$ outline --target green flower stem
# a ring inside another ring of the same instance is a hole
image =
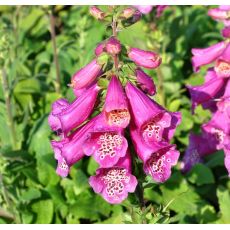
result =
[[[61,94],[61,83],[60,72],[60,68],[58,58],[57,48],[56,44],[56,40],[55,25],[55,19],[53,13],[53,9],[51,9],[49,13],[50,26],[50,30],[51,38],[53,49],[53,55],[54,61],[56,72],[56,76],[55,89],[58,94]]]
[[[17,141],[15,128],[12,111],[11,105],[10,92],[9,85],[7,79],[6,72],[4,68],[2,68],[2,82],[3,90],[5,101],[6,110],[7,116],[7,124],[9,128],[11,136],[12,148],[15,150],[17,146]]]

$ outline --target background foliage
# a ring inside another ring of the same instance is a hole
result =
[[[223,151],[207,157],[204,165],[198,165],[187,175],[181,174],[179,164],[173,170],[172,177],[164,184],[159,185],[154,183],[150,177],[146,178],[144,196],[146,203],[146,208],[140,209],[135,195],[130,195],[128,200],[119,205],[109,205],[98,195],[94,194],[88,183],[88,177],[94,174],[97,164],[91,159],[83,159],[73,167],[68,178],[62,179],[55,174],[56,164],[49,141],[56,136],[50,131],[47,121],[47,117],[50,111],[52,102],[62,96],[66,97],[71,101],[74,97],[72,90],[67,87],[72,74],[91,60],[94,55],[93,51],[97,43],[109,36],[111,32],[105,25],[94,20],[88,13],[88,6],[54,6],[53,11],[55,19],[56,38],[58,59],[60,67],[61,85],[61,96],[55,89],[56,69],[54,63],[54,54],[50,32],[49,12],[47,7],[29,6],[0,6],[0,55],[1,75],[5,74],[9,86],[9,90],[3,90],[3,82],[0,86],[0,223],[230,223],[230,182],[223,164]],[[199,133],[199,125],[210,118],[210,114],[198,107],[193,117],[190,111],[190,99],[184,85],[189,84],[195,85],[203,82],[204,68],[197,74],[193,73],[191,63],[191,47],[206,47],[221,40],[220,31],[222,26],[210,19],[207,15],[208,6],[169,6],[160,19],[154,20],[154,12],[146,16],[138,23],[120,32],[119,37],[122,43],[145,49],[158,49],[163,58],[163,63],[157,71],[147,71],[152,75],[158,86],[158,94],[155,99],[164,104],[171,111],[181,110],[183,116],[183,120],[176,133],[174,140],[182,156],[188,143],[188,135],[191,130]],[[6,97],[10,99],[11,120],[6,107]]]

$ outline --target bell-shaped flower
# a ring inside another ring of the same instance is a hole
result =
[[[141,89],[146,93],[152,96],[153,95],[156,93],[156,87],[152,78],[148,75],[142,70],[139,67],[137,70],[136,68],[135,75],[136,73],[137,82]]]
[[[95,117],[92,119],[86,124],[81,127],[75,131],[69,136],[65,138],[60,141],[51,141],[51,145],[53,149],[55,157],[55,158],[58,162],[57,172],[59,175],[64,177],[68,175],[69,170],[71,166],[81,159],[84,155],[84,153],[82,147],[83,144],[86,139],[88,134],[92,131],[98,118],[99,117]]]
[[[210,80],[206,81],[203,85],[195,86],[187,86],[188,89],[192,100],[192,111],[194,111],[197,105],[202,104],[211,100],[215,99],[219,92],[225,84],[225,80],[223,78],[213,77]],[[212,70],[207,71],[207,75],[212,75],[216,73]]]
[[[179,157],[179,152],[175,149],[175,145],[171,145],[166,142],[160,142],[152,144],[152,146],[147,145],[142,139],[140,134],[137,129],[133,126],[131,126],[130,132],[133,144],[138,156],[143,162],[144,166],[144,170],[147,174],[151,175],[153,179],[157,182],[162,183],[166,181],[170,176],[171,174],[171,170],[172,166],[176,165],[177,162]]]
[[[76,99],[63,110],[61,112],[57,114],[53,114],[53,110],[50,116],[54,117],[53,118],[51,123],[50,121],[50,125],[53,131],[60,131],[66,135],[68,134],[68,132],[80,125],[80,124],[86,120],[91,113],[94,107],[97,98],[98,92],[100,88],[95,84],[90,88],[83,93],[80,97]],[[51,120],[50,118],[49,121]]]
[[[183,172],[188,172],[195,164],[203,162],[203,161],[202,157],[214,153],[216,150],[215,145],[214,145],[207,140],[204,136],[200,135],[196,135],[192,133],[190,133],[189,140],[189,144],[188,148],[187,148],[184,156],[183,157],[181,165],[181,168]]]
[[[194,69],[194,71],[198,71],[200,66],[206,65],[211,63],[215,61],[224,51],[227,45],[227,43],[223,41],[221,42],[220,42],[207,48],[203,48],[199,49],[196,48],[192,49],[192,55],[193,53],[192,62]]]
[[[97,121],[94,126],[93,130],[87,135],[87,138],[83,144],[83,150],[85,154],[85,155],[89,156],[93,155],[95,161],[99,163],[100,167],[106,168],[114,166],[118,161],[120,158],[125,156],[128,146],[128,145],[127,141],[123,135],[122,131],[124,130],[117,128],[116,128],[109,126],[102,115],[101,113],[98,117]]]
[[[101,74],[102,65],[97,62],[97,59],[95,59],[92,61],[74,74],[74,76],[72,77],[70,86],[75,89],[79,89],[84,88],[88,86],[94,82],[97,77]]]
[[[152,142],[167,141],[171,139],[175,131],[176,127],[181,121],[181,116],[179,112],[172,113],[167,111],[162,107],[146,95],[140,90],[129,82],[126,86],[126,94],[128,98],[131,110],[131,116],[134,123],[141,135],[145,142],[151,145]]]
[[[219,111],[217,111],[213,116],[211,120],[207,123],[202,125],[203,136],[208,140],[208,142],[212,143],[218,151],[224,147],[224,145],[228,144],[229,140],[230,130],[230,120],[227,114]]]
[[[128,108],[128,104],[127,99],[120,81],[118,80],[116,76],[112,76],[108,87],[104,106],[103,113],[107,122],[110,126],[114,126],[124,128],[126,128],[129,123],[130,119],[130,114]]]
[[[146,68],[150,69],[154,69],[158,67],[161,63],[162,59],[161,58],[157,53],[149,51],[142,50],[137,48],[129,48],[128,51],[128,57],[137,65]]]
[[[66,99],[60,98],[62,99],[59,99],[52,104],[52,112],[49,114],[48,118],[48,122],[52,130],[58,130],[59,128],[59,122],[57,117],[55,116],[60,113],[68,107],[69,105],[68,101]]]
[[[126,199],[128,195],[128,193],[133,193],[135,190],[137,185],[137,181],[136,177],[131,174],[131,157],[129,153],[128,153],[122,158],[121,158],[115,166],[108,168],[101,168],[97,169],[96,174],[95,176],[91,176],[89,180],[89,183],[95,192],[102,195],[103,198],[108,202],[112,204],[116,204],[120,203]]]

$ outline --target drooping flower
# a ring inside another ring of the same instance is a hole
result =
[[[195,86],[187,86],[188,89],[191,97],[192,103],[192,111],[194,111],[197,105],[202,104],[211,100],[215,99],[215,98],[218,94],[218,93],[222,88],[225,84],[225,80],[222,78],[218,78],[216,75],[215,71],[212,70],[214,69],[209,69],[211,70],[208,70],[206,78],[208,79],[203,85]]]
[[[56,114],[56,109],[54,112],[52,111],[50,116],[49,123],[53,131],[59,131],[64,134],[67,135],[69,131],[70,131],[78,126],[88,118],[88,117],[91,113],[94,107],[98,93],[98,92],[100,88],[95,84],[84,93],[78,98],[70,104],[64,108],[61,112],[57,113]]]
[[[161,58],[157,53],[149,51],[142,50],[137,48],[129,48],[128,51],[128,57],[138,66],[139,66],[150,69],[154,69],[158,67],[161,63]]]
[[[115,126],[123,128],[126,128],[129,123],[130,119],[130,114],[129,114],[127,98],[125,94],[122,86],[120,82],[117,78],[116,76],[112,76],[107,91],[104,107],[103,111],[107,122],[110,126]]]
[[[92,155],[94,157],[95,161],[99,163],[100,167],[106,168],[114,166],[118,161],[120,158],[125,156],[128,146],[128,145],[127,141],[123,135],[123,130],[109,126],[106,122],[103,115],[101,113],[98,117],[97,121],[96,121],[93,129],[87,136],[87,138],[82,147],[85,154],[85,155],[90,156]]]
[[[95,59],[78,71],[76,72],[72,78],[71,83],[71,87],[75,89],[81,89],[86,87],[93,83],[98,76],[100,75],[102,67],[102,65],[98,64],[96,59]]]
[[[181,168],[183,172],[188,172],[195,164],[203,162],[202,157],[211,154],[216,151],[215,145],[212,145],[204,136],[200,135],[196,135],[192,133],[190,133],[189,140],[189,145],[186,151],[182,161]]]
[[[65,138],[60,141],[51,141],[51,145],[54,151],[55,157],[55,159],[59,161],[58,162],[57,171],[56,169],[57,174],[63,177],[65,177],[68,175],[70,167],[78,161],[84,156],[84,151],[83,153],[82,145],[87,137],[88,133],[90,132],[94,125],[97,118],[98,117],[95,117],[85,125],[78,129],[68,137]]]
[[[193,56],[192,58],[192,62],[194,69],[195,72],[197,72],[201,66],[209,64],[213,62],[223,53],[227,46],[227,43],[223,41],[221,42],[220,42],[207,48],[197,49],[198,48],[193,48],[192,51]]]
[[[166,142],[158,142],[152,143],[151,147],[145,143],[137,129],[133,126],[131,126],[130,131],[131,136],[133,144],[138,156],[143,162],[144,166],[144,170],[147,174],[151,175],[153,179],[157,182],[162,183],[166,181],[170,176],[171,174],[171,170],[172,166],[176,165],[177,162],[179,157],[179,152],[175,149],[175,145],[171,145]]]
[[[118,40],[114,37],[110,37],[112,38],[109,38],[105,45],[106,52],[112,55],[116,55],[120,53],[121,49],[121,45],[119,41],[120,40]]]
[[[95,176],[91,176],[89,180],[89,184],[93,187],[94,192],[101,194],[104,199],[108,202],[112,204],[116,204],[120,203],[127,198],[129,191],[130,193],[134,192],[137,185],[137,181],[136,177],[131,174],[131,157],[129,153],[127,153],[122,159],[121,157],[119,161],[115,166],[108,168],[101,168],[97,169],[96,174]]]
[[[142,70],[139,68],[137,68],[135,72],[136,74],[137,82],[141,89],[146,93],[147,93],[152,96],[153,95],[156,93],[156,87],[152,78],[148,75]]]
[[[181,116],[179,112],[172,113],[167,111],[137,88],[130,83],[128,83],[125,88],[126,92],[130,105],[132,118],[133,122],[141,134],[141,135],[145,142],[151,144],[152,142],[167,141],[172,138],[175,131],[176,127],[181,121]]]

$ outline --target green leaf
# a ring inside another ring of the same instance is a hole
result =
[[[30,201],[34,199],[40,198],[41,197],[41,193],[38,189],[32,188],[29,189],[29,190],[22,193],[21,198],[22,201]]]
[[[188,176],[188,180],[192,183],[193,183],[199,186],[201,185],[215,183],[215,180],[212,171],[206,166],[202,164],[196,164],[192,169],[187,176]]]
[[[224,187],[223,186],[219,186],[217,190],[218,204],[219,202],[220,212],[221,219],[217,222],[224,224],[229,224],[230,222],[230,194],[229,190],[228,190]]]
[[[35,223],[38,224],[50,224],[52,222],[53,216],[53,203],[51,199],[46,199],[48,200],[42,200],[37,202],[32,205],[32,210],[37,214]]]

